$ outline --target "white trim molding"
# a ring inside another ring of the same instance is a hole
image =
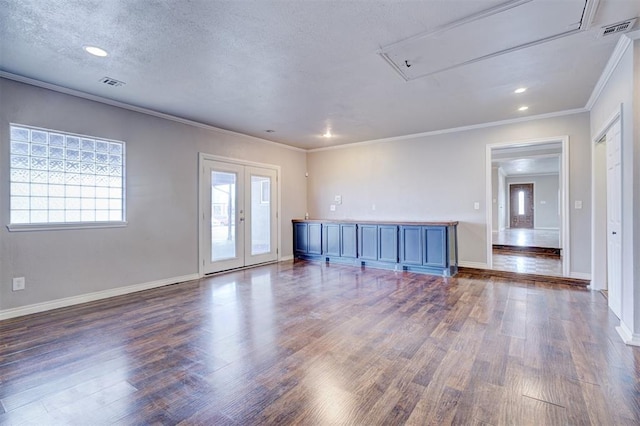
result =
[[[606,229],[606,219],[597,215],[597,201],[598,195],[606,197],[606,194],[601,194],[596,191],[597,186],[596,175],[596,157],[595,153],[596,145],[605,137],[607,132],[617,121],[622,119],[623,105],[621,102],[605,122],[601,124],[599,130],[591,136],[591,215],[591,275],[594,281],[592,285],[594,289],[599,290],[606,287],[606,283],[605,279],[607,275],[606,262],[604,264],[599,260],[607,256],[607,248],[594,243],[598,228],[604,226]]]
[[[493,196],[492,191],[492,150],[498,148],[526,146],[540,144],[547,144],[553,142],[557,142],[561,143],[562,148],[560,156],[561,162],[559,177],[559,184],[561,196],[560,206],[561,210],[560,237],[560,246],[563,250],[562,263],[562,276],[567,277],[571,277],[570,268],[570,235],[569,176],[569,135],[562,135],[535,139],[494,143],[486,145],[485,160],[485,191],[486,217],[486,251],[487,263],[490,269],[493,264],[492,243],[492,235],[493,231],[492,224],[493,205],[492,200]]]
[[[287,255],[289,256],[284,256],[280,257],[278,261],[281,262],[289,261],[294,260],[294,256],[292,255]]]
[[[569,275],[570,278],[572,278],[584,280],[591,281],[591,274],[587,273],[577,272],[571,272]]]
[[[589,98],[585,106],[585,109],[590,111],[598,100],[602,92],[625,53],[627,49],[631,45],[636,33],[640,36],[640,30],[632,33],[622,35],[618,41],[614,50],[608,61]]]
[[[191,281],[199,279],[198,273],[185,275],[138,284],[74,296],[15,308],[0,310],[0,320],[3,320],[17,317],[85,303],[109,298],[169,285]]]
[[[459,261],[458,266],[461,267],[471,268],[478,269],[490,269],[486,263],[478,262],[463,261]]]
[[[626,325],[623,321],[620,321],[620,326],[616,327],[616,330],[624,342],[625,344],[633,346],[640,346],[640,334],[636,334],[632,333],[630,329]]]
[[[486,128],[532,121],[578,114],[590,111],[584,108],[573,109],[531,116],[497,121],[445,129],[405,135],[345,144],[319,148],[308,149],[307,152],[317,152],[349,148],[377,144],[387,142],[393,142],[431,136],[454,133]]]
[[[136,112],[191,126],[213,131],[219,133],[245,138],[258,142],[276,146],[280,148],[301,152],[306,152],[306,149],[296,147],[241,133],[220,128],[196,121],[191,120],[122,102],[76,90],[15,74],[0,70],[0,77],[10,80],[42,88],[69,95]]]

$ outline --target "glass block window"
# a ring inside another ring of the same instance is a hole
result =
[[[19,125],[10,125],[10,225],[51,224],[95,224],[107,222],[124,222],[125,218],[124,202],[125,146],[124,142],[100,139]]]

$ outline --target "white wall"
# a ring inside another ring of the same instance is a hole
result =
[[[622,276],[622,294],[621,327],[628,334],[628,338],[640,345],[640,264],[637,260],[640,253],[640,226],[633,226],[640,223],[640,149],[640,121],[638,103],[640,96],[640,82],[633,76],[640,74],[640,41],[630,43],[590,112],[592,138],[596,137],[603,128],[614,112],[618,111],[622,103],[621,131],[622,139],[622,250],[623,255]],[[594,201],[606,209],[605,177],[603,173],[594,173]],[[598,207],[595,218],[594,229],[606,226],[606,211]],[[604,279],[606,264],[594,262],[594,276],[600,280]],[[606,257],[606,246],[594,246],[594,259]],[[597,172],[603,160],[595,155],[599,152],[594,148],[595,167]],[[598,288],[603,286],[601,282],[595,282],[593,287]]]
[[[3,165],[0,174],[0,311],[75,296],[127,286],[196,274],[198,258],[197,212],[198,208],[198,151],[206,153],[281,166],[281,201],[280,224],[282,245],[281,256],[292,256],[291,219],[302,217],[306,210],[306,153],[252,138],[175,122],[0,78],[0,160]],[[9,221],[8,127],[10,122],[125,141],[127,152],[127,226],[123,228],[19,232],[9,232],[5,226]],[[26,276],[26,290],[18,292],[11,291],[11,278],[17,276]]]
[[[497,198],[498,230],[503,231],[507,226],[507,212],[506,177],[502,168],[498,168],[498,173],[497,192],[493,195],[497,194]]]
[[[499,184],[501,176],[500,177],[499,167],[492,167],[492,173],[491,177],[492,187],[492,197],[491,197],[493,205],[492,212],[492,231],[496,233],[499,229],[499,215],[500,211],[499,202]]]
[[[544,175],[514,176],[506,178],[506,192],[509,193],[509,185],[519,183],[534,183],[534,229],[559,229],[560,225],[559,204],[559,175],[554,174],[552,175]],[[508,196],[506,211],[510,213],[510,201]]]
[[[519,141],[569,135],[570,171],[569,193],[570,205],[576,200],[582,200],[585,208],[578,210],[570,209],[571,258],[569,271],[582,274],[590,274],[590,224],[591,174],[589,113],[572,115],[451,133],[400,140],[357,145],[336,149],[314,151],[308,154],[308,206],[311,216],[317,218],[339,218],[385,220],[459,220],[459,253],[462,264],[486,266],[486,253],[485,154],[487,144]],[[342,195],[343,202],[333,213],[328,209],[335,195]],[[473,210],[474,201],[480,203],[480,210]]]

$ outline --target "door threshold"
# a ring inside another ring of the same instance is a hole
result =
[[[273,261],[270,261],[241,267],[228,269],[220,271],[208,273],[205,273],[202,277],[202,278],[225,274],[225,273],[241,271],[262,266],[267,265],[278,263],[279,263],[278,259]]]

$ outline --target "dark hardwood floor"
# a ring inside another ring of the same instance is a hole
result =
[[[464,275],[446,279],[432,276],[301,262],[289,262],[240,271],[35,315],[0,322],[0,424],[62,425],[139,424],[202,424],[213,425],[294,424],[326,425],[339,424],[458,424],[469,425],[640,424],[640,349],[623,345],[614,328],[618,321],[608,310],[603,294],[573,287]]]

